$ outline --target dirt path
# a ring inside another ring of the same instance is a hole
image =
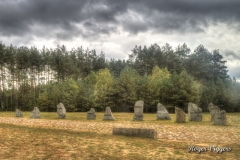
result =
[[[166,124],[167,125],[157,124],[150,124],[126,122],[122,123],[118,122],[103,122],[87,121],[83,122],[79,121],[57,120],[35,119],[24,118],[8,117],[9,118],[4,117],[0,117],[0,123],[12,124],[16,125],[34,127],[50,128],[59,129],[64,129],[74,131],[96,132],[99,133],[112,134],[113,127],[125,127],[140,128],[144,128],[155,129],[158,134],[158,139],[166,140],[181,141],[188,141],[189,143],[193,142],[194,144],[199,143],[209,143],[240,144],[240,125],[224,126],[202,126],[204,125],[198,126],[190,125],[186,126],[182,125],[179,126]]]

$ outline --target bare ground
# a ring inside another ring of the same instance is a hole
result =
[[[213,125],[209,120],[209,114],[204,114],[204,120],[200,122],[174,123],[174,114],[171,121],[156,121],[153,114],[146,115],[146,120],[142,121],[134,121],[130,120],[133,114],[121,113],[114,114],[117,121],[102,121],[100,117],[96,120],[86,120],[85,113],[69,113],[68,119],[57,119],[55,114],[51,113],[42,113],[43,119],[32,119],[26,116],[21,118],[13,117],[13,113],[1,113],[0,122],[0,159],[72,159],[209,159],[213,160],[218,159],[238,159],[240,156],[240,118],[239,114],[231,114],[228,118],[228,126],[219,126]],[[158,140],[140,138],[134,137],[116,136],[112,135],[112,127],[150,128],[155,129],[158,134]],[[210,151],[199,154],[196,152],[188,152],[189,145],[193,145],[199,147],[206,147],[210,145],[216,145],[222,147],[232,147],[234,151],[220,154]],[[99,113],[101,118],[104,115]]]
[[[190,143],[212,143],[235,144],[240,144],[240,125],[237,125],[238,122],[234,119],[229,119],[231,125],[225,126],[218,126],[214,125],[208,126],[200,125],[181,125],[157,124],[134,122],[127,121],[123,123],[121,122],[114,122],[110,121],[106,122],[84,121],[85,122],[77,121],[71,121],[61,120],[33,119],[27,118],[7,117],[9,118],[4,117],[0,117],[0,123],[8,124],[12,124],[20,126],[39,127],[43,128],[62,129],[71,131],[86,132],[93,132],[107,134],[112,134],[113,127],[122,127],[141,128],[145,128],[154,129],[157,131],[159,140],[180,141],[187,141]]]

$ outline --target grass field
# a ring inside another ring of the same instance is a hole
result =
[[[86,120],[86,113],[79,112],[67,113],[66,119],[57,119],[57,113],[41,112],[41,119],[30,119],[30,112],[23,112],[23,118],[16,118],[14,112],[0,112],[0,159],[170,159],[240,159],[240,113],[227,113],[228,122],[228,126],[217,126],[212,124],[209,113],[203,113],[203,122],[189,122],[188,118],[186,123],[175,123],[175,114],[170,114],[172,120],[156,121],[156,114],[144,114],[144,121],[132,121],[133,113],[113,113],[116,121],[102,121],[103,113],[97,113],[97,120]],[[156,129],[158,133],[158,139],[153,139],[134,137],[117,136],[111,134],[112,128],[116,126],[150,128]],[[233,150],[230,152],[224,152],[220,154],[213,151],[208,150],[199,154],[196,152],[187,152],[190,145],[203,148],[208,148],[210,144],[219,147],[229,147]]]

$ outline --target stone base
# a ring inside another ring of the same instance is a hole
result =
[[[66,118],[66,114],[58,114],[58,118],[61,119]]]
[[[40,115],[31,115],[30,118],[40,118]]]
[[[138,116],[140,115],[134,115],[133,118],[134,121],[142,121],[143,119],[143,115]]]
[[[190,113],[189,120],[190,121],[202,121],[202,113]]]
[[[171,120],[171,118],[168,113],[164,113],[158,112],[157,115],[157,119],[155,120]]]
[[[104,120],[115,120],[115,118],[111,115],[104,115],[103,121]]]
[[[21,114],[16,114],[16,117],[23,117],[23,115]]]
[[[87,113],[87,120],[95,120],[96,118],[96,114],[94,113]]]
[[[157,139],[157,132],[153,129],[148,129],[132,128],[113,128],[113,135],[121,135],[128,136],[143,137]]]

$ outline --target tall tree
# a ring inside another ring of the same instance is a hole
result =
[[[186,69],[188,72],[190,74],[195,77],[199,80],[202,81],[202,80],[206,81],[213,79],[212,74],[213,76],[212,67],[212,55],[203,45],[199,45],[194,51],[194,53],[190,55],[188,59],[186,61]]]
[[[227,67],[225,65],[226,61],[223,60],[223,56],[220,54],[219,50],[214,50],[213,53],[213,75],[215,80],[217,80],[219,78],[223,80],[229,79],[229,76],[227,74],[228,70],[226,70]]]
[[[184,69],[179,75],[175,74],[172,75],[170,79],[170,81],[165,81],[164,86],[162,89],[163,92],[168,93],[163,95],[163,99],[169,103],[169,102],[175,106],[178,106],[183,109],[186,110],[187,103],[191,102],[194,103],[198,103],[200,99],[201,93],[201,85],[197,82],[193,80],[193,76],[192,78]]]
[[[95,89],[94,90],[95,102],[95,106],[100,109],[104,110],[108,105],[108,103],[107,98],[108,100],[107,94],[108,90],[112,87],[113,83],[113,78],[108,69],[102,69],[97,72],[96,81]]]
[[[133,111],[133,107],[135,102],[138,100],[137,93],[137,88],[139,84],[140,78],[140,76],[136,70],[126,66],[123,71],[122,71],[118,80],[117,91],[118,91],[120,107],[121,107],[123,111]]]

